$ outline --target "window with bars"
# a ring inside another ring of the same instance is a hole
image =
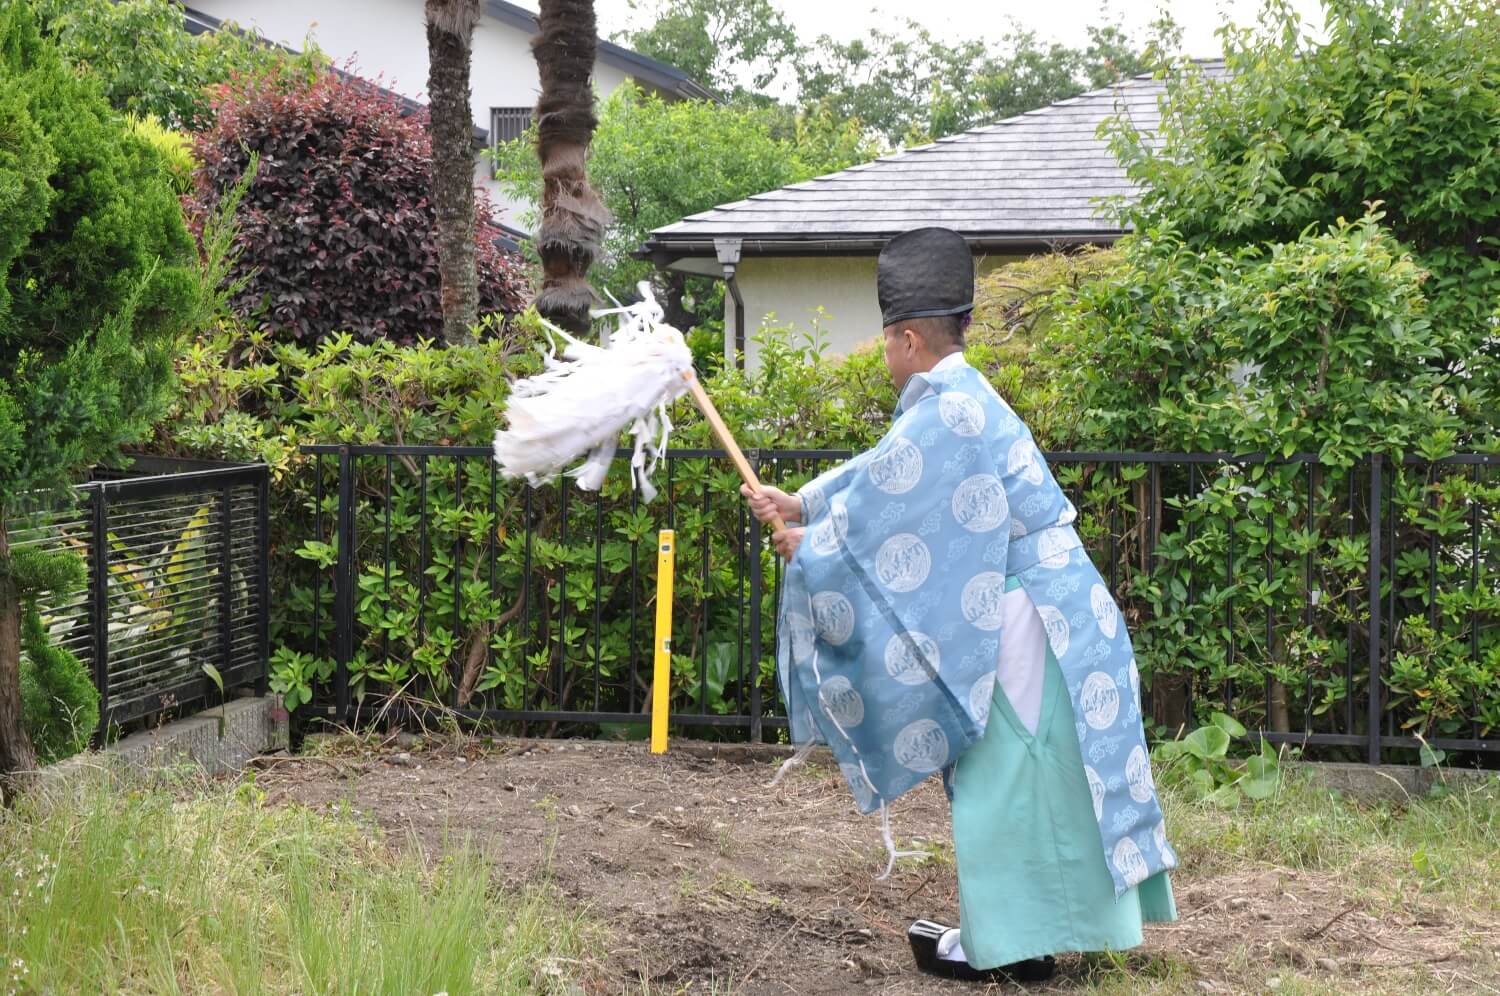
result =
[[[522,138],[534,119],[534,109],[530,107],[501,107],[491,108],[490,133],[492,149],[503,142],[513,141]],[[490,168],[492,178],[495,174],[496,164],[491,159]]]
[[[502,107],[491,109],[491,132],[492,140],[497,143],[520,139],[533,121],[533,107]]]

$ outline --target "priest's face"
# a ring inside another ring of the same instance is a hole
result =
[[[886,365],[898,392],[902,389],[909,377],[913,374],[930,368],[930,363],[923,365],[926,352],[924,340],[913,330],[898,324],[887,327],[884,331],[884,354]]]

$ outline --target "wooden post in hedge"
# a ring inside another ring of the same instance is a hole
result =
[[[586,158],[597,120],[594,111],[592,78],[597,46],[596,19],[592,0],[540,0],[539,31],[532,44],[542,86],[537,108],[537,150],[542,169],[541,222],[536,240],[544,272],[543,287],[535,302],[539,314],[573,333],[587,332],[594,295],[587,281],[588,270],[599,253],[609,214],[586,178]]]
[[[462,341],[477,320],[478,293],[474,235],[475,224],[474,167],[470,74],[473,32],[480,15],[479,0],[426,0],[425,10],[429,60],[428,83],[432,164],[432,195],[435,214],[444,340],[450,344]]]

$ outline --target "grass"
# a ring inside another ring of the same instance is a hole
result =
[[[1439,899],[1453,909],[1500,915],[1500,777],[1484,783],[1455,782],[1432,796],[1395,802],[1363,803],[1337,796],[1296,771],[1284,777],[1280,794],[1266,802],[1230,810],[1185,801],[1170,792],[1164,793],[1173,842],[1194,874],[1209,874],[1245,867],[1246,862],[1331,873],[1360,900],[1386,910],[1396,909],[1418,896]]]
[[[299,807],[266,807],[253,782],[227,788],[200,782],[166,789],[98,771],[66,783],[50,784],[0,816],[0,871],[6,899],[0,903],[0,992],[425,994],[566,992],[594,928],[564,914],[562,901],[543,886],[518,895],[494,887],[485,857],[461,842],[437,858],[392,847],[346,812],[318,813]]]
[[[1172,839],[1183,860],[1184,874],[1174,876],[1178,885],[1262,869],[1308,873],[1330,887],[1339,904],[1318,912],[1318,919],[1334,918],[1345,904],[1388,922],[1440,921],[1452,928],[1443,947],[1460,937],[1473,960],[1461,968],[1441,957],[1428,964],[1420,947],[1391,967],[1364,967],[1356,974],[1316,972],[1248,943],[1226,943],[1217,970],[1185,953],[1086,956],[1084,977],[1073,991],[1099,996],[1150,993],[1161,996],[1198,993],[1195,974],[1231,978],[1227,992],[1274,992],[1279,996],[1329,996],[1343,993],[1500,992],[1500,954],[1492,940],[1500,934],[1500,778],[1481,784],[1457,782],[1430,797],[1368,804],[1336,795],[1293,771],[1273,799],[1228,810],[1189,800],[1166,786],[1162,792]],[[1398,932],[1389,940],[1397,945],[1418,943]]]

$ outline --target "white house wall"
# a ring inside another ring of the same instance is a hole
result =
[[[426,102],[428,65],[423,3],[418,0],[362,0],[316,3],[309,0],[194,0],[192,7],[217,18],[231,20],[278,43],[300,50],[310,36],[339,66],[352,59],[351,69],[406,97]],[[489,130],[491,107],[533,107],[539,92],[539,79],[530,46],[531,35],[511,25],[483,17],[475,31],[471,72],[471,106],[475,125]],[[493,194],[500,220],[520,228],[523,206],[503,196],[499,184],[491,179],[488,159],[479,157],[475,180]],[[628,76],[615,66],[599,61],[594,68],[597,92],[603,97],[624,83]]]
[[[751,337],[765,324],[787,325],[810,334],[816,325],[827,356],[846,355],[879,337],[882,330],[876,287],[876,258],[872,256],[833,257],[829,256],[783,257],[753,256],[742,259],[736,277],[744,300],[747,331],[747,363],[752,369],[758,365],[758,349]],[[734,347],[734,300],[726,293],[725,301],[726,352]],[[982,275],[1019,257],[986,256],[976,260],[976,271]]]

